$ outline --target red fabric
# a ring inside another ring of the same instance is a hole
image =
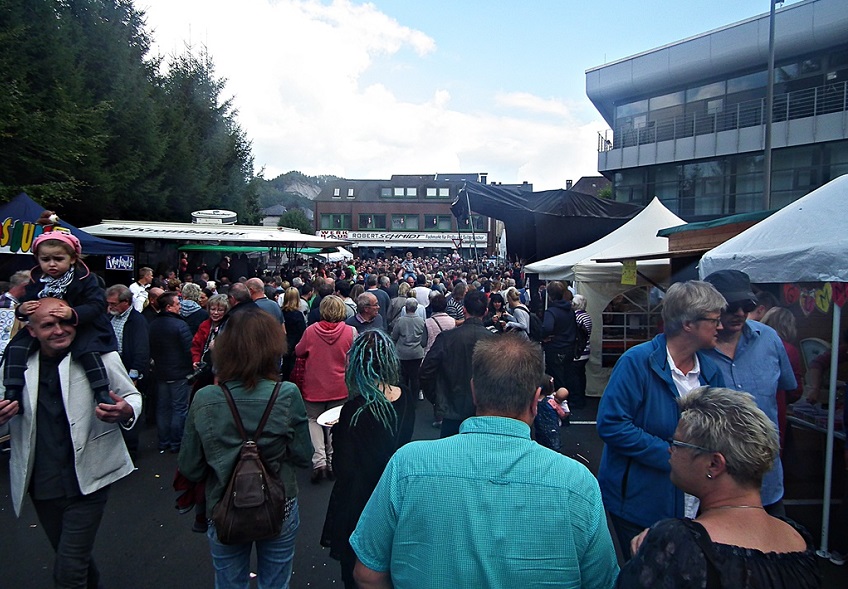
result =
[[[344,381],[347,353],[352,345],[354,329],[343,322],[335,323],[321,321],[307,327],[300,341],[295,348],[296,357],[306,357],[306,365],[303,384],[301,390],[304,400],[312,402],[323,402],[347,399],[348,391]]]
[[[206,319],[199,325],[198,329],[193,338],[191,346],[191,356],[194,363],[200,362],[205,344],[207,338],[211,330],[211,319]]]

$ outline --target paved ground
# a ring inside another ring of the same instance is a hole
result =
[[[191,531],[192,515],[179,515],[173,507],[174,495],[171,487],[176,461],[176,456],[156,453],[154,428],[146,428],[141,435],[142,448],[137,472],[113,486],[95,550],[96,559],[102,571],[104,586],[111,589],[208,588],[213,586],[211,563],[205,537]],[[9,495],[8,454],[0,456],[0,589],[48,589],[51,585],[52,551],[39,525],[31,504],[27,501],[20,519],[14,518]],[[328,482],[315,487],[309,483],[309,473],[305,470],[299,475],[300,491],[301,527],[298,538],[292,587],[321,589],[341,586],[338,565],[318,543],[331,487]],[[792,452],[786,457],[788,495],[803,503],[821,498],[821,458],[823,443],[810,432],[797,432]],[[563,430],[565,452],[596,472],[602,448],[594,429],[595,404],[590,402],[590,407],[574,416],[573,425]],[[808,527],[817,539],[820,533],[820,505],[790,505],[789,514]],[[839,589],[848,586],[848,565],[840,568],[821,560],[826,589]],[[420,402],[414,439],[435,438],[437,431],[430,426],[430,411]]]

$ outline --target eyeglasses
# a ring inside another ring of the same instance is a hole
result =
[[[698,317],[693,321],[697,322],[701,321],[712,322],[716,328],[720,326],[721,324],[721,320],[719,316],[719,318],[703,317]]]
[[[755,302],[751,300],[746,300],[742,301],[736,301],[728,304],[725,311],[730,314],[736,314],[740,309],[747,313],[752,312],[757,306]]]
[[[670,447],[675,447],[686,448],[708,453],[712,453],[714,451],[707,448],[673,439],[674,438],[669,438],[667,441]]]

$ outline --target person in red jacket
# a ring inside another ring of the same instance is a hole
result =
[[[306,358],[302,391],[309,423],[309,430],[314,450],[312,461],[311,483],[318,484],[323,479],[332,480],[332,446],[328,431],[316,421],[324,411],[344,404],[349,396],[345,381],[346,356],[357,333],[355,328],[345,324],[346,313],[343,299],[334,295],[328,295],[322,299],[319,307],[321,320],[308,326],[295,349],[296,356]]]

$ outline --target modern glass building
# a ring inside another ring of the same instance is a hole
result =
[[[645,205],[655,196],[685,220],[700,220],[762,209],[769,18],[768,13],[586,71],[587,95],[612,128],[598,140],[598,170],[613,182],[614,199]],[[771,208],[780,208],[840,175],[848,173],[848,9],[845,0],[808,0],[776,10],[775,63]]]

